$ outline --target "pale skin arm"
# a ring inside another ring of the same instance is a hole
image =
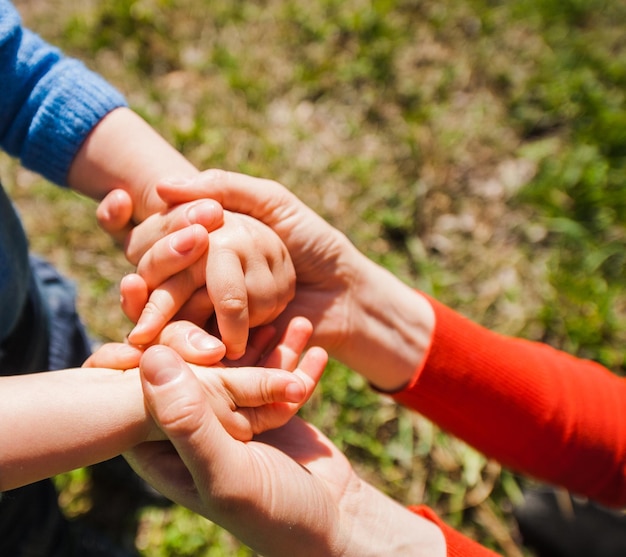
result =
[[[138,115],[129,108],[121,107],[110,112],[95,126],[82,145],[71,166],[68,176],[68,183],[71,188],[98,201],[115,189],[120,189],[129,193],[133,202],[131,213],[135,222],[141,222],[150,215],[165,208],[164,204],[157,194],[154,186],[165,178],[174,177],[182,178],[194,176],[199,172],[186,158],[175,149]],[[120,218],[129,216],[127,211]],[[220,211],[216,204],[215,210]]]
[[[3,400],[0,412],[0,437],[3,447],[0,463],[0,491],[11,489],[78,467],[96,463],[116,455],[149,437],[151,421],[146,413],[137,370],[124,373],[117,370],[95,368],[90,370],[72,369],[37,374],[1,377],[0,384]]]
[[[0,441],[3,447],[0,457],[0,491],[12,489],[75,468],[92,464],[115,456],[146,440],[163,439],[162,434],[146,409],[137,367],[142,351],[129,345],[107,344],[86,362],[87,368],[71,369],[35,374],[0,377],[0,389],[4,401],[0,408]],[[310,324],[305,320],[295,320],[280,343],[260,362],[268,366],[231,368],[192,366],[202,386],[204,401],[211,405],[230,433],[239,439],[250,439],[255,433],[284,424],[311,396],[328,358],[322,349],[311,349],[299,360],[311,332]],[[186,355],[199,361],[215,359],[221,351],[216,347],[212,357],[199,347],[181,345],[193,337],[197,345],[204,334],[190,325],[174,324],[164,334],[161,340],[184,351]],[[260,335],[246,359],[256,361],[264,351],[271,337]]]
[[[145,443],[126,455],[135,469],[166,496],[221,525],[265,557],[315,556],[363,557],[385,555],[420,557],[444,557],[446,553],[445,541],[438,527],[424,518],[410,512],[359,478],[341,452],[313,426],[294,418],[281,428],[268,432],[245,444],[231,437],[220,424],[210,406],[204,403],[200,386],[189,368],[165,347],[157,354],[148,349],[139,367],[148,410],[172,442]]]

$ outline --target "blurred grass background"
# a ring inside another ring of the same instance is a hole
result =
[[[107,77],[126,94],[132,106],[200,168],[220,167],[278,179],[343,232],[363,251],[409,283],[432,294],[473,319],[500,332],[544,341],[575,354],[600,361],[618,374],[624,372],[626,194],[626,4],[617,0],[319,0],[312,2],[297,0],[16,0],[27,25]],[[520,544],[510,512],[522,480],[410,412],[373,393],[359,376],[332,362],[313,401],[302,411],[343,449],[364,477],[405,504],[425,502],[461,531],[506,556],[531,555]],[[22,209],[34,250],[47,256],[80,284],[80,309],[95,338],[121,340],[129,328],[118,307],[118,280],[130,267],[94,222],[94,203],[47,184],[6,158],[0,159],[1,178]],[[142,509],[135,542],[144,557],[254,555],[221,530],[179,507]],[[63,504],[73,517],[89,510],[89,473],[83,470],[57,478]]]

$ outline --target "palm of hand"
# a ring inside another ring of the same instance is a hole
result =
[[[339,450],[313,426],[297,418],[281,428],[264,433],[247,444],[229,438],[211,441],[218,453],[211,458],[198,459],[211,465],[191,472],[171,445],[164,443],[147,443],[133,450],[128,457],[134,468],[168,497],[219,524],[263,555],[328,555],[341,553],[340,547],[346,544],[338,529],[342,509],[357,490],[360,481],[347,460]],[[278,529],[283,532],[282,536],[266,535]],[[227,478],[223,466],[228,466]]]

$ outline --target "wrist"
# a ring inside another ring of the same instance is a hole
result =
[[[361,260],[353,270],[354,277],[350,293],[351,303],[349,331],[338,359],[362,375],[378,389],[390,392],[399,390],[409,383],[427,356],[434,328],[434,312],[427,299],[385,269],[363,256]]]
[[[165,179],[171,178],[182,179],[196,176],[198,171],[184,156],[175,149],[138,115],[128,108],[122,107],[110,112],[95,126],[79,150],[70,167],[68,177],[68,186],[99,201],[113,189],[125,189],[133,199],[135,220],[140,221],[166,206],[159,197],[155,189],[156,184]]]
[[[361,479],[360,486],[355,500],[348,501],[344,506],[344,515],[341,519],[347,533],[344,538],[344,550],[340,557],[372,557],[383,555],[422,557],[446,557],[446,547],[444,535],[437,525],[425,518],[412,512]]]

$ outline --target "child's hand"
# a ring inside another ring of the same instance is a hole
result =
[[[193,323],[185,321],[173,321],[166,325],[152,344],[158,344],[167,345],[181,355],[186,362],[202,366],[208,366],[219,365],[225,354],[225,347],[221,341]],[[138,367],[141,356],[147,347],[136,346],[131,344],[111,342],[103,345],[84,362],[82,367],[97,368],[107,368],[119,370],[127,370]],[[262,337],[270,334],[260,329],[258,334],[252,339],[249,352],[250,356],[246,353],[244,365],[256,365],[259,357],[254,358],[253,354],[258,353],[259,348],[254,348],[264,342],[265,350],[270,343]],[[288,340],[292,344],[296,341],[292,332]],[[261,340],[255,340],[258,335]]]
[[[142,281],[135,275],[126,276],[121,285],[122,305],[128,317],[137,324],[128,338],[131,343],[141,345],[150,343],[169,320],[174,318],[191,320],[204,327],[214,312],[220,336],[226,347],[228,359],[239,359],[245,351],[249,329],[271,322],[282,312],[294,295],[295,287],[295,272],[289,255],[283,243],[271,229],[253,218],[235,213],[224,213],[224,226],[208,234],[201,226],[195,225],[179,230],[156,242],[139,261],[137,272]]]
[[[234,437],[243,441],[250,440],[255,434],[278,427],[287,422],[310,397],[319,381],[327,361],[327,354],[323,349],[315,347],[310,349],[303,355],[304,349],[312,333],[312,327],[309,321],[303,318],[296,318],[290,322],[282,338],[276,346],[268,352],[268,347],[276,331],[270,326],[261,328],[252,335],[248,349],[241,361],[248,367],[225,367],[220,364],[210,367],[189,364],[202,383],[207,399],[227,431]],[[118,343],[112,343],[103,346],[86,361],[85,367],[128,369],[136,367],[143,353],[139,347]],[[190,333],[201,339],[204,333],[189,323],[179,324],[177,329],[173,329],[174,323],[169,323],[160,336],[160,340],[185,354],[189,354],[197,360],[201,355],[195,346],[185,346]],[[146,438],[152,440],[160,438],[159,432],[150,430]],[[171,333],[179,333],[178,338]],[[266,367],[249,367],[261,365]]]
[[[243,367],[227,368],[211,368],[189,365],[200,380],[206,395],[206,400],[230,435],[241,441],[249,441],[255,435],[281,426],[288,422],[310,397],[320,379],[327,361],[326,351],[318,347],[313,347],[306,352],[297,368],[291,372],[276,368]]]

